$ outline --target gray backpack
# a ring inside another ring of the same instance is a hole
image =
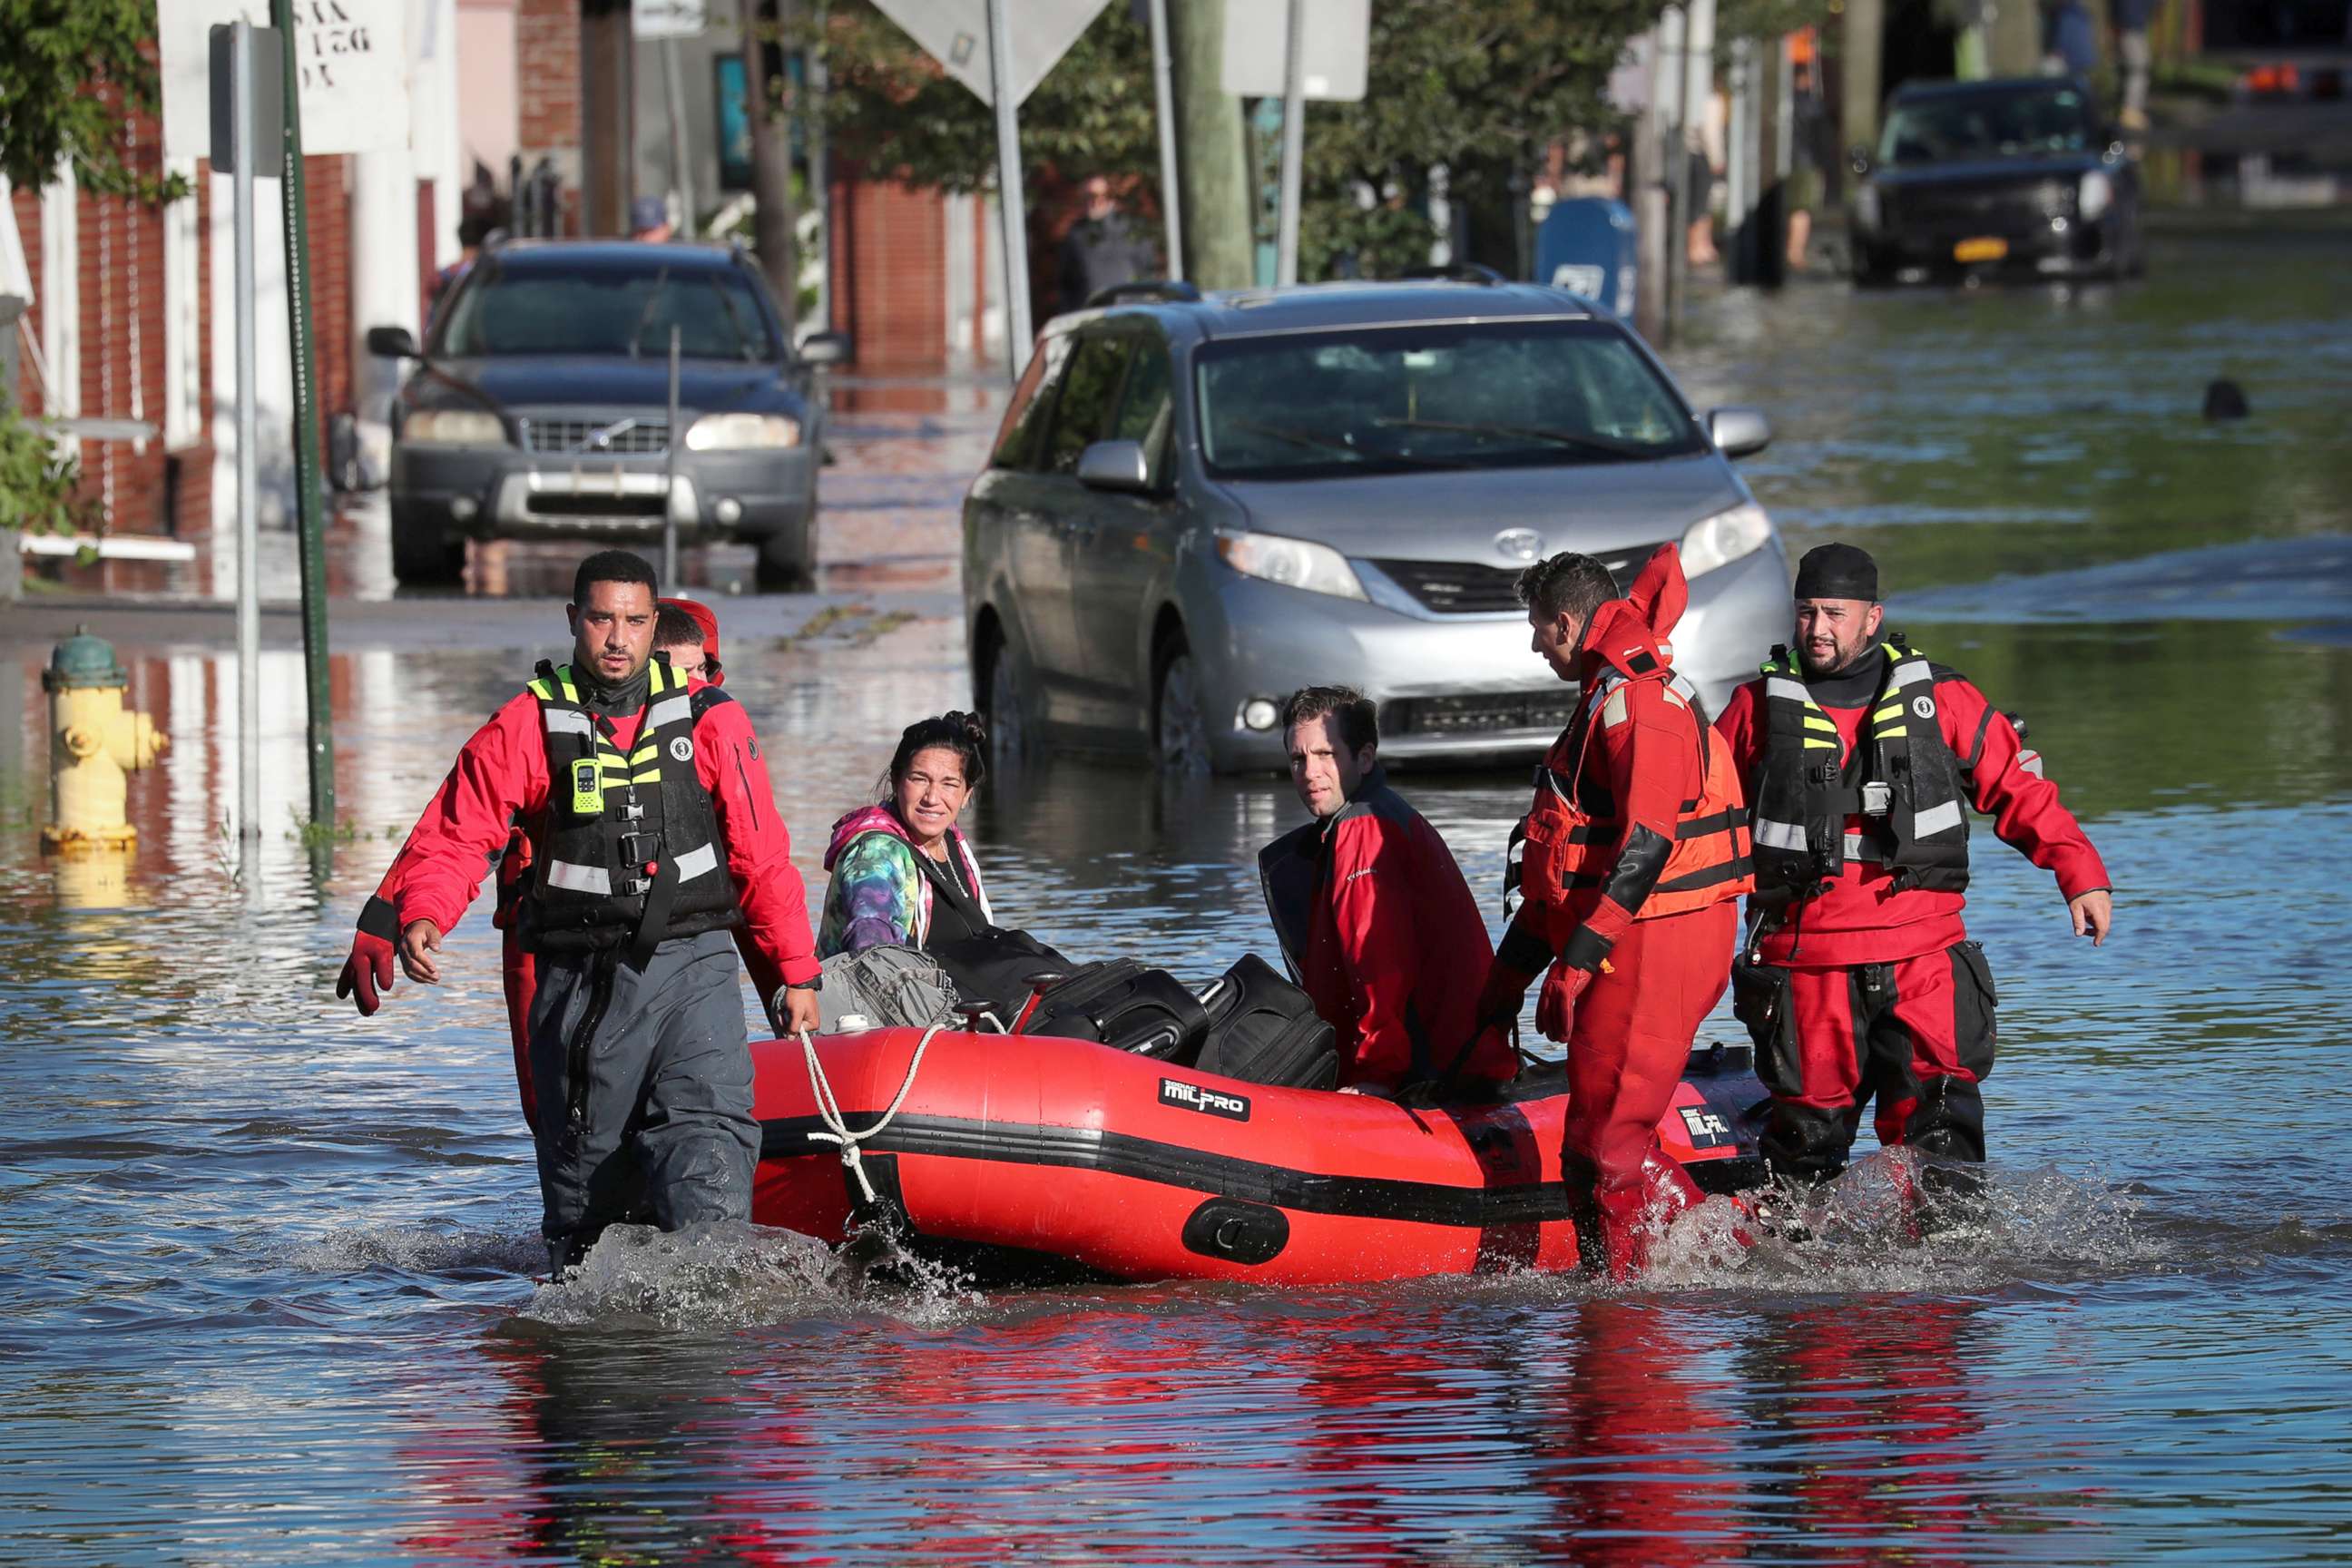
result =
[[[855,953],[839,953],[822,961],[823,986],[819,994],[823,1032],[830,1033],[870,1027],[922,1026],[957,1022],[958,993],[950,977],[918,948],[880,943]]]

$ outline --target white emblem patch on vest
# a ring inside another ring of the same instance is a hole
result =
[[[691,760],[694,754],[693,742],[689,737],[680,736],[673,739],[669,746],[669,752],[674,760],[684,763]]]
[[[1923,695],[1914,699],[1912,708],[1917,717],[1923,720],[1932,720],[1936,715],[1936,708],[1933,699],[1927,696]]]

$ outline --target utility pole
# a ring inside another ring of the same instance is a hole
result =
[[[1990,74],[2005,77],[2032,75],[2038,71],[2042,56],[2040,9],[2030,0],[1983,0],[1990,19],[1987,22]]]
[[[583,135],[582,183],[582,217],[585,234],[592,236],[625,236],[634,194],[634,37],[631,0],[583,0],[580,16],[581,71]]]
[[[778,309],[792,331],[797,331],[799,260],[788,120],[779,111],[783,106],[766,64],[771,35],[788,39],[795,15],[795,0],[772,0],[772,24],[762,0],[744,0],[742,18],[746,93],[754,205],[754,249]]]
[[[1221,82],[1224,0],[1168,0],[1179,150],[1179,183],[1185,222],[1181,275],[1206,289],[1249,287],[1255,274],[1253,233],[1241,100],[1224,92]]]
[[[1845,0],[1842,42],[1841,162],[1844,148],[1875,142],[1881,100],[1882,58],[1885,11],[1883,0]],[[2011,0],[2011,7],[2031,14],[2033,9],[2029,0]]]
[[[1663,21],[1654,26],[1647,40],[1649,84],[1634,136],[1629,174],[1631,204],[1635,215],[1636,269],[1634,320],[1637,333],[1654,346],[1664,346],[1666,328],[1666,278],[1667,234],[1671,215],[1663,176],[1664,116],[1661,100],[1665,87]]]

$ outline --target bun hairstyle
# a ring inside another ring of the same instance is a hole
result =
[[[962,764],[967,788],[977,789],[986,773],[987,732],[980,714],[955,710],[919,721],[905,728],[879,790],[881,798],[887,803],[918,753],[929,749],[949,749],[957,752]]]

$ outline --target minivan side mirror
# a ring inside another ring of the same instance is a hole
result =
[[[365,345],[371,354],[384,358],[405,359],[419,359],[423,357],[414,335],[406,327],[394,325],[370,327],[365,335]]]
[[[1710,438],[1727,458],[1737,458],[1760,452],[1769,445],[1771,434],[1768,419],[1759,409],[1742,406],[1727,406],[1712,410],[1706,418]]]
[[[813,366],[829,366],[846,363],[852,356],[852,340],[845,334],[828,330],[809,333],[800,343],[797,353],[802,363]]]
[[[1080,483],[1093,489],[1121,492],[1147,492],[1150,488],[1150,464],[1142,444],[1130,440],[1107,440],[1091,443],[1081,452],[1075,473]]]

